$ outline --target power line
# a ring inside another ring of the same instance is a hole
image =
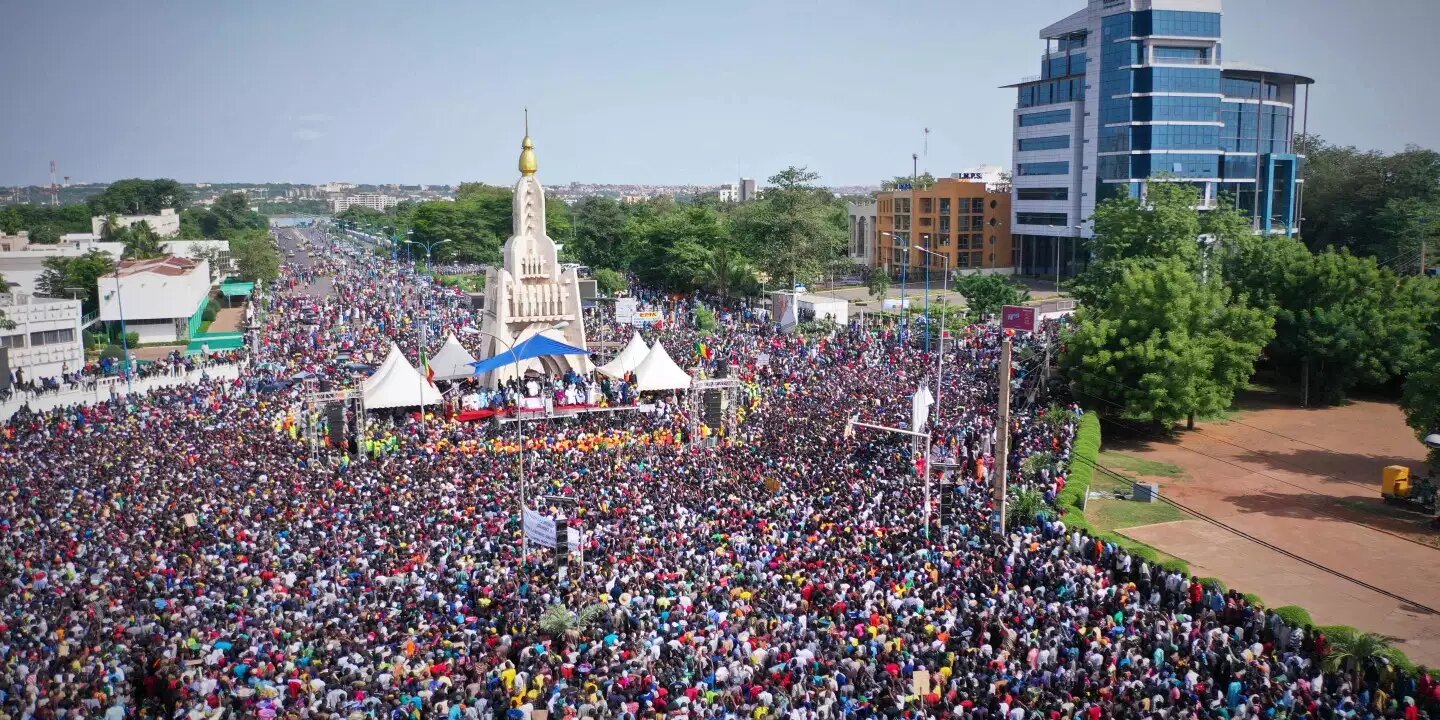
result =
[[[1373,489],[1372,485],[1358,482],[1313,469],[1282,458],[1275,458],[1276,461],[1290,466],[1311,474],[1317,474],[1335,481],[1369,489]],[[1261,451],[1208,433],[1197,428],[1189,430],[1217,442],[1233,446],[1252,453]],[[1330,450],[1322,446],[1292,438],[1283,434],[1247,424],[1237,420],[1228,421],[1298,443],[1303,443],[1322,450]],[[1117,381],[1107,379],[1086,371],[1072,368],[1072,370],[1120,387],[1140,392],[1144,391]],[[1105,401],[1110,404],[1117,407],[1123,407],[1111,401]],[[1278,482],[1287,482],[1282,480],[1275,478]],[[1286,483],[1296,487],[1301,487],[1290,483]]]
[[[1161,494],[1159,498],[1162,502],[1230,533],[1321,571],[1390,598],[1410,605],[1431,614],[1440,614],[1440,610],[1374,585],[1265,541],[1226,523],[1173,500]],[[1075,454],[1072,459],[1079,460],[1085,464],[1133,486],[1134,482],[1129,478],[1107,467]]]
[[[1292,487],[1311,495],[1316,495],[1313,489],[1281,479],[1270,474],[1223,459],[1177,443],[1176,447],[1249,473],[1262,476],[1284,485]],[[1362,525],[1369,529],[1416,545],[1431,550],[1440,550],[1440,549],[1397,533],[1371,525]],[[1111,423],[1145,435],[1153,439],[1164,439],[1153,432],[1146,432],[1135,426],[1110,418]],[[1352,520],[1321,508],[1315,508],[1318,512],[1348,524],[1361,525]],[[1081,393],[1087,396],[1099,400],[1123,410],[1123,406],[1090,393]],[[1254,449],[1236,446],[1254,452]]]

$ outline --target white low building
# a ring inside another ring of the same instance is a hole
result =
[[[77,370],[85,364],[81,328],[81,304],[79,300],[38,298],[23,292],[12,292],[0,295],[0,310],[15,327],[0,330],[0,353],[4,353],[7,378],[0,378],[0,384],[9,379],[32,380],[42,378],[58,378],[62,373]]]
[[[136,332],[141,343],[183,341],[194,335],[198,330],[211,288],[208,263],[172,256],[152,259],[120,262],[116,272],[98,279],[100,321],[122,324],[127,332]]]
[[[117,225],[124,229],[144,221],[159,237],[173,237],[180,234],[180,215],[172,208],[163,208],[158,215],[118,215],[114,216]],[[92,220],[92,234],[100,236],[109,216],[94,216]]]
[[[38,280],[44,270],[44,264],[47,259],[58,257],[70,258],[82,256],[93,250],[100,250],[118,261],[124,249],[123,244],[116,242],[102,242],[94,240],[87,234],[75,234],[63,236],[61,243],[47,244],[30,242],[27,233],[22,232],[17,235],[0,237],[0,274],[20,292],[35,295],[39,295]]]
[[[118,264],[125,249],[123,243],[99,241],[91,234],[80,233],[63,235],[59,244],[30,243],[25,232],[12,236],[0,235],[0,275],[8,282],[15,283],[18,291],[39,295],[38,280],[45,268],[44,264],[47,259],[56,257],[71,258],[82,256],[94,250],[105,252]],[[161,244],[162,249],[169,254],[198,261],[212,250],[217,261],[216,281],[235,272],[237,268],[229,251],[229,242],[222,240],[171,240]]]

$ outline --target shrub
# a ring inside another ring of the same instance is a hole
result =
[[[208,322],[214,321],[218,315],[219,307],[217,303],[213,299],[209,299],[202,311],[202,320]]]
[[[1274,612],[1282,618],[1287,625],[1303,627],[1304,626],[1312,626],[1314,623],[1312,618],[1308,611],[1299,606],[1289,605],[1274,609]]]
[[[1249,604],[1256,606],[1264,606],[1263,600],[1259,595],[1252,593],[1245,593],[1242,595]]]
[[[105,346],[99,354],[102,359],[108,358],[114,361],[124,361],[124,349],[119,345],[111,344]]]
[[[695,312],[696,324],[698,329],[705,332],[710,332],[716,329],[718,325],[714,311],[702,305],[698,307]]]
[[[595,271],[593,275],[598,291],[606,295],[614,295],[615,293],[626,289],[627,285],[625,278],[622,274],[614,270],[606,268],[602,268]]]

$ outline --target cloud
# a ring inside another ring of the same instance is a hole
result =
[[[314,141],[326,137],[326,132],[311,128],[298,128],[291,134],[296,140],[305,141]]]
[[[297,120],[300,124],[307,125],[321,125],[327,123],[330,119],[329,115],[322,113],[313,113],[299,116]]]

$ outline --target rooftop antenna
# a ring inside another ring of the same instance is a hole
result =
[[[49,191],[50,195],[51,205],[59,205],[59,186],[57,182],[57,162],[51,159],[50,164],[50,186]]]
[[[528,137],[528,106],[523,109],[524,113],[524,134]]]
[[[925,157],[927,161],[927,173],[928,171],[928,137],[930,133],[930,129],[926,126],[923,130],[924,136],[924,147],[923,152]]]

